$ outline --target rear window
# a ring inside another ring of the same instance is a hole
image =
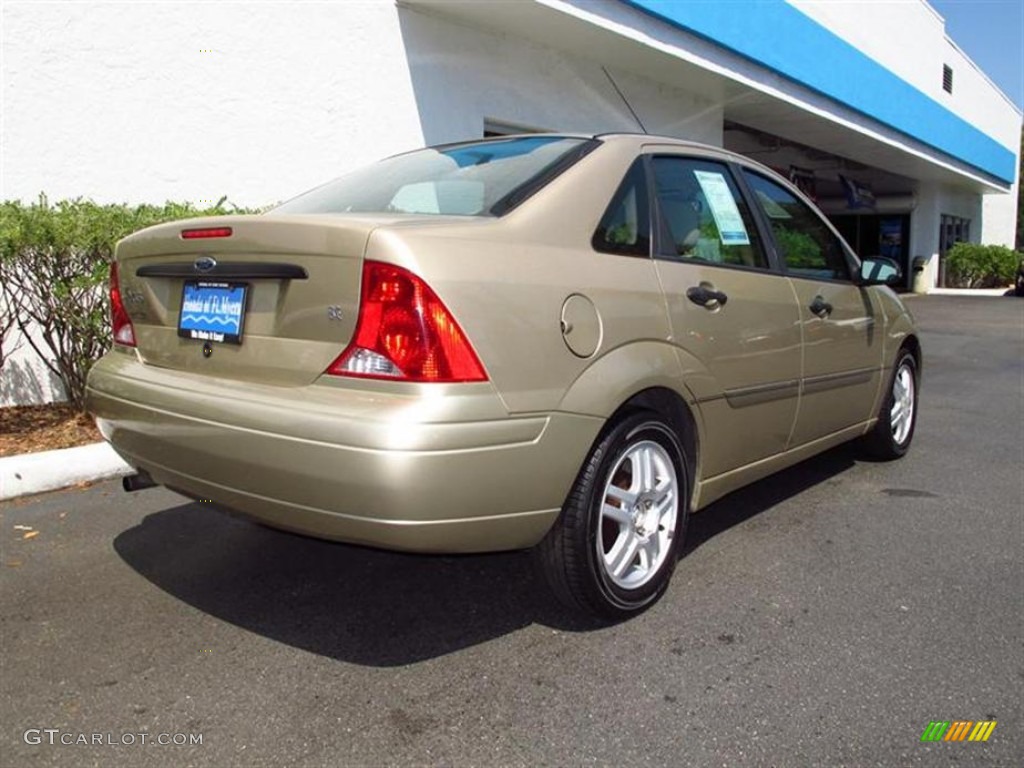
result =
[[[530,136],[429,148],[392,157],[344,176],[278,206],[274,211],[284,213],[342,213],[346,212],[431,214],[473,216],[501,215],[534,193],[598,144],[595,140],[554,136]]]

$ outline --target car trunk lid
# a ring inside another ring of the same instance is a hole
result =
[[[146,229],[119,242],[117,251],[122,299],[134,326],[138,355],[148,364],[215,377],[299,386],[317,378],[348,343],[356,324],[360,296],[362,259],[371,230],[392,220],[387,216],[353,216],[343,215],[229,216],[175,222]]]

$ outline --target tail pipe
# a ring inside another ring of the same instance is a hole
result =
[[[123,489],[127,492],[132,492],[154,487],[157,485],[145,470],[140,470],[136,473],[122,477],[122,483]]]

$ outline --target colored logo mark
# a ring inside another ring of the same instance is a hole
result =
[[[997,724],[997,721],[932,721],[927,726],[919,739],[923,742],[954,741],[962,741],[983,742],[988,740]]]

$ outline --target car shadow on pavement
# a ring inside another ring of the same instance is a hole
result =
[[[369,666],[399,666],[434,658],[491,640],[535,623],[577,633],[604,626],[572,617],[549,597],[526,553],[450,556],[408,555],[322,541],[281,532],[223,514],[197,501],[153,513],[115,538],[114,549],[127,564],[155,586],[200,611],[273,640],[334,659]],[[795,495],[848,469],[855,462],[851,450],[841,447],[732,494],[691,518],[686,551],[692,551],[713,537]]]
[[[835,448],[739,490],[710,505],[691,517],[686,535],[684,557],[715,536],[758,515],[814,486],[826,482],[852,467],[859,461],[868,461],[854,445],[848,443]]]

